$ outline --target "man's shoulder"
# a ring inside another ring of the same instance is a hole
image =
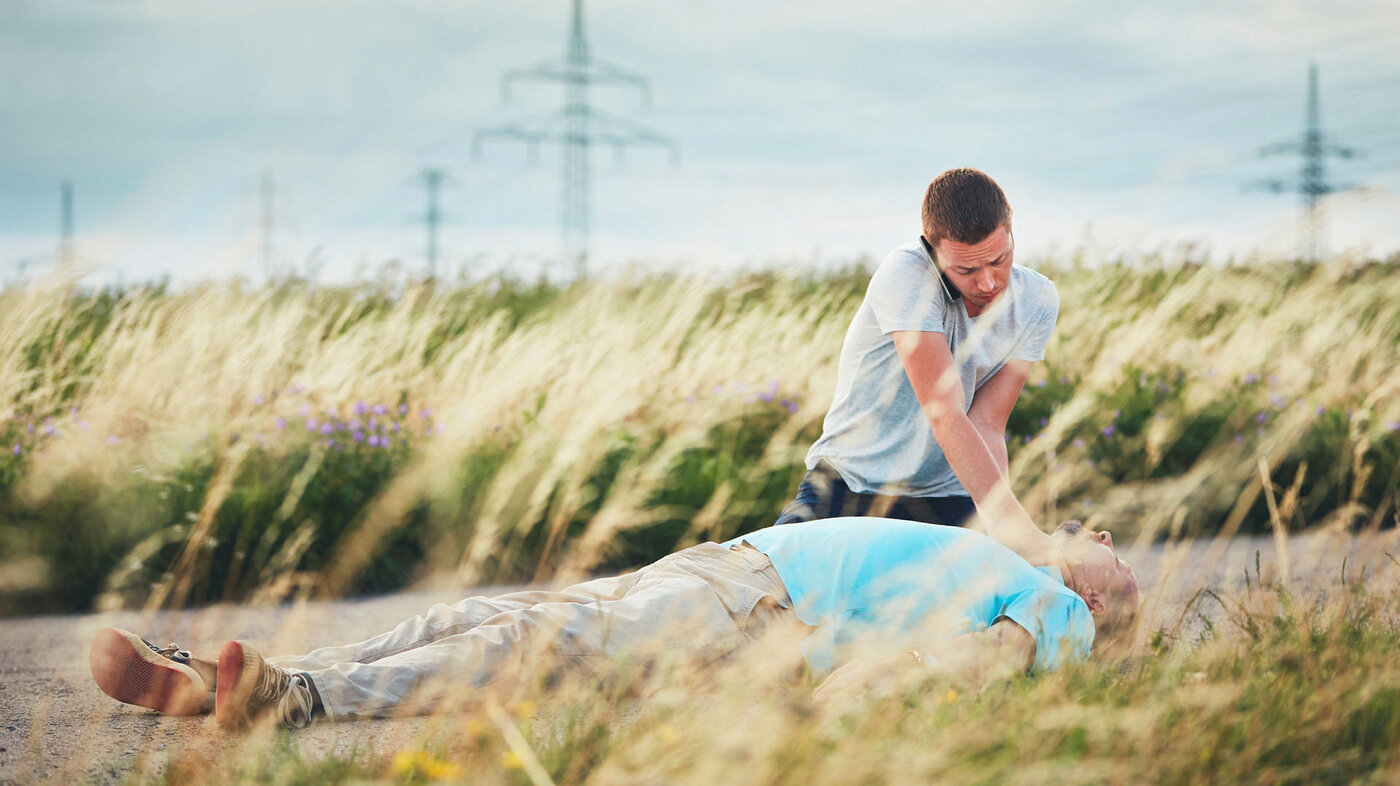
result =
[[[920,241],[916,240],[896,247],[885,256],[877,268],[877,272],[882,270],[889,269],[928,272],[932,272],[932,264]]]
[[[1030,268],[1017,264],[1012,268],[1012,284],[1016,291],[1018,299],[1030,304],[1056,310],[1059,306],[1059,294],[1054,282],[1044,275]]]

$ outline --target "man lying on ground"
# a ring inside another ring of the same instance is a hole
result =
[[[302,727],[315,718],[379,717],[428,712],[501,680],[537,673],[544,663],[582,663],[587,656],[628,656],[665,651],[712,655],[731,652],[777,621],[805,631],[799,647],[814,675],[829,673],[848,688],[903,671],[930,669],[956,679],[981,682],[1020,672],[1044,672],[1087,658],[1098,634],[1128,628],[1139,596],[1135,574],[1114,552],[1111,536],[1068,521],[1045,539],[1044,558],[1037,567],[986,535],[959,528],[877,518],[840,518],[769,527],[722,544],[706,543],[675,553],[631,574],[588,581],[560,591],[529,591],[441,604],[381,635],[353,645],[317,649],[308,655],[265,659],[247,642],[224,643],[216,661],[201,660],[173,646],[160,650],[132,633],[107,628],[95,635],[90,656],[94,678],[105,693],[119,700],[173,714],[199,714],[211,703],[219,723],[236,728],[267,714],[286,726]]]

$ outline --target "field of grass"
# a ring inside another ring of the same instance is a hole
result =
[[[87,295],[39,285],[0,296],[0,612],[196,606],[216,600],[283,600],[382,591],[433,578],[471,585],[568,579],[643,564],[679,547],[768,525],[791,496],[829,401],[843,334],[864,290],[866,272],[856,269],[819,278],[761,275],[718,281],[657,275],[559,288],[497,280],[454,286],[312,288],[295,281],[268,288],[131,289]],[[254,737],[250,750],[189,753],[169,771],[294,782],[335,776],[485,782],[992,782],[1332,782],[1400,777],[1400,679],[1396,572],[1302,590],[1257,571],[1247,590],[1156,615],[1179,624],[1144,631],[1136,658],[971,693],[935,683],[838,711],[813,706],[808,685],[772,687],[771,668],[750,659],[724,665],[722,680],[669,669],[519,695],[434,722],[415,749],[306,758],[281,737]],[[1040,268],[1058,283],[1063,310],[1045,362],[1038,365],[1007,428],[1015,489],[1042,524],[1073,517],[1113,529],[1120,545],[1240,533],[1374,530],[1395,525],[1400,455],[1400,262]]]

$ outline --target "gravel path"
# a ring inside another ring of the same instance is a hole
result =
[[[213,746],[230,744],[210,718],[169,718],[110,700],[92,683],[87,664],[87,644],[98,629],[111,626],[131,629],[160,644],[173,641],[209,658],[223,641],[234,638],[265,642],[270,653],[305,651],[317,645],[358,640],[388,628],[437,602],[457,600],[464,593],[443,590],[407,592],[365,600],[309,603],[297,606],[217,606],[185,612],[123,613],[16,618],[0,621],[0,782],[117,782],[145,758],[159,767],[167,746],[176,741],[188,750],[192,738]],[[1221,544],[1205,541],[1136,547],[1119,544],[1120,553],[1133,563],[1145,588],[1153,593],[1154,620],[1170,625],[1180,617],[1183,604],[1203,586],[1227,591],[1243,585],[1246,570],[1253,574],[1257,554],[1266,582],[1281,576],[1276,545],[1271,538],[1240,538]],[[1345,558],[1347,581],[1363,580],[1391,562],[1386,553],[1400,557],[1400,532],[1390,531],[1366,538],[1321,534],[1292,538],[1286,545],[1289,585],[1323,591],[1340,582]],[[320,724],[293,734],[294,744],[309,757],[358,749],[390,750],[416,736],[428,719]],[[1204,603],[1197,609],[1208,614],[1214,610]]]

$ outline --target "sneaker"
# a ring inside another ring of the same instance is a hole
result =
[[[204,712],[209,687],[197,671],[190,666],[191,655],[174,644],[161,648],[129,631],[106,627],[94,636],[90,651],[90,668],[95,681],[103,692],[121,702],[149,708],[170,715],[194,715]]]
[[[290,672],[268,664],[252,646],[240,641],[229,641],[220,650],[215,705],[216,718],[221,725],[230,728],[243,728],[264,715],[273,714],[281,725],[294,728],[304,727],[310,722],[313,703],[310,685],[304,674]]]

